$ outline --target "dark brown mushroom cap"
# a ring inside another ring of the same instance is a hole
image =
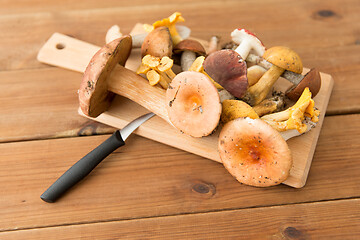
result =
[[[219,137],[218,148],[223,165],[239,182],[253,186],[264,187],[276,185],[286,180],[289,175],[292,164],[292,159],[291,152],[286,142],[278,131],[277,131],[261,119],[238,118],[225,124],[220,133]]]
[[[247,73],[247,67],[246,63],[237,52],[229,49],[214,52],[205,58],[205,60],[203,64],[205,72],[215,81],[218,83],[235,97],[239,98],[243,97],[248,88]]]
[[[165,27],[160,27],[156,28],[149,33],[145,38],[143,43],[141,47],[141,53],[143,58],[146,55],[150,55],[156,57],[162,58],[162,57],[166,56],[171,58],[172,56],[173,44],[169,29],[168,28],[164,26]]]
[[[177,54],[184,51],[189,51],[194,52],[199,55],[204,56],[206,55],[206,51],[200,42],[197,41],[192,39],[185,39],[180,42],[173,48],[173,52],[176,54]]]
[[[124,66],[130,54],[132,47],[132,39],[130,35],[127,35],[120,38],[116,39],[102,47],[92,58],[84,72],[79,91],[79,102],[82,112],[86,115],[92,117],[96,117],[108,109],[114,96],[114,93],[109,92],[108,89],[107,79],[111,72],[118,63],[123,66]]]
[[[309,87],[310,92],[312,93],[312,97],[315,97],[318,93],[321,87],[321,79],[319,71],[317,69],[313,68],[307,73],[299,84],[297,85],[292,86],[291,88],[286,91],[286,96],[290,99],[294,101],[297,101],[303,92],[306,87]]]

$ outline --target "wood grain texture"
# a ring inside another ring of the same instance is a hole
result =
[[[109,90],[127,98],[119,98],[111,104],[109,110],[103,113],[98,118],[90,118],[96,121],[118,128],[122,128],[131,121],[145,112],[142,106],[160,116],[165,122],[160,119],[155,119],[144,124],[140,127],[136,133],[151,139],[216,161],[221,162],[220,156],[217,151],[218,137],[221,127],[219,127],[215,133],[210,136],[199,138],[192,138],[181,133],[170,124],[165,107],[165,91],[157,87],[150,86],[147,81],[140,77],[121,67],[117,67],[114,71],[108,81]],[[319,134],[321,129],[328,103],[333,87],[333,80],[331,76],[327,74],[321,73],[321,88],[318,94],[314,99],[317,107],[322,114],[319,118],[316,128],[300,137],[295,138],[288,141],[289,147],[292,153],[293,165],[289,176],[284,183],[285,184],[293,187],[300,188],[305,185]],[[43,45],[38,54],[38,60],[44,63],[49,64],[76,71],[83,71],[91,56],[96,49],[96,46],[56,33]],[[132,51],[125,66],[132,71],[136,71],[140,64],[141,60],[141,56],[139,51]],[[273,87],[278,91],[284,92],[292,85],[284,79],[279,79]],[[136,24],[132,30],[131,34],[145,33],[141,24]],[[141,105],[140,107],[127,99],[132,100]],[[65,47],[61,49],[57,49],[58,44]],[[73,57],[81,52],[79,59]],[[305,69],[303,74],[309,70]]]
[[[338,0],[322,1],[311,0],[303,1],[291,1],[283,0],[269,1],[261,0],[259,1],[209,1],[206,5],[200,2],[188,1],[184,4],[177,4],[173,1],[157,1],[153,4],[135,1],[134,5],[117,1],[106,1],[99,3],[92,1],[88,4],[83,1],[75,4],[71,9],[64,4],[53,3],[40,5],[22,1],[16,4],[9,4],[9,10],[0,16],[0,31],[2,35],[0,42],[0,70],[8,70],[42,68],[47,66],[39,64],[36,60],[36,55],[41,45],[56,31],[64,33],[97,45],[103,45],[106,31],[112,24],[119,24],[124,33],[128,33],[137,21],[151,23],[160,18],[165,17],[176,11],[181,11],[186,19],[186,25],[192,29],[193,36],[204,39],[208,39],[214,34],[221,36],[223,42],[229,40],[229,33],[240,24],[257,34],[267,46],[286,45],[298,52],[306,67],[317,67],[320,71],[328,73],[334,77],[336,83],[328,111],[331,114],[360,112],[360,100],[358,96],[360,91],[359,76],[360,56],[359,42],[360,36],[358,30],[360,26],[359,15],[360,7],[357,0],[336,1]],[[5,6],[1,11],[7,11]],[[3,2],[6,7],[7,1]]]
[[[77,89],[80,87],[81,74],[57,69],[49,69],[0,72],[0,89],[2,89],[0,96],[0,142],[5,142],[26,140],[76,136],[109,133],[115,130],[111,127],[88,120],[77,115],[78,101]]]
[[[61,239],[144,239],[267,239],[279,240],[284,239],[357,239],[360,233],[360,207],[360,199],[334,201],[302,204],[287,206],[266,207],[251,209],[236,210],[199,214],[195,214],[144,219],[105,222],[92,224],[85,224],[70,226],[64,226],[0,233],[0,238],[5,240],[16,239],[46,239],[50,236],[56,236]]]
[[[359,133],[360,125],[360,115],[326,117],[309,175],[307,185],[301,189],[295,189],[282,185],[263,189],[241,185],[218,163],[136,136],[131,136],[126,146],[112,154],[82,182],[69,192],[55,204],[49,204],[42,201],[39,196],[51,184],[70,166],[104,140],[108,136],[97,136],[9,143],[0,145],[0,221],[0,231],[94,222],[194,213],[286,204],[327,200],[332,199],[360,197],[359,170],[360,139],[352,137]]]

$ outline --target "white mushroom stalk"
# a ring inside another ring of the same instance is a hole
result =
[[[306,125],[306,129],[305,132],[301,133],[298,130],[294,129],[289,130],[281,132],[279,132],[280,134],[284,139],[286,141],[294,137],[295,137],[299,136],[308,132],[313,128],[315,127],[317,123],[312,122],[309,117],[305,117],[304,121],[302,122]]]
[[[220,42],[220,37],[218,36],[212,36],[210,39],[208,47],[207,55],[208,55],[218,50],[219,40]]]
[[[262,56],[263,55],[265,51],[265,47],[262,43],[254,34],[249,31],[248,30],[239,28],[240,29],[235,29],[231,34],[232,40],[237,44],[239,44],[237,48],[235,50],[243,59],[247,58],[250,52],[258,56]]]

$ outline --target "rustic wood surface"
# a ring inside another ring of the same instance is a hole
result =
[[[207,1],[147,1],[143,0],[123,1],[49,1],[1,0],[0,5],[0,175],[0,239],[216,239],[357,239],[360,233],[360,161],[360,13],[359,0],[299,1],[282,0],[230,1],[211,0]],[[90,175],[55,204],[44,203],[38,196],[72,164],[108,137],[115,129],[78,116],[77,90],[82,74],[43,65],[36,60],[38,50],[54,32],[60,32],[97,45],[103,45],[106,31],[112,25],[117,23],[125,34],[138,22],[151,23],[176,11],[181,11],[195,38],[208,39],[214,34],[221,36],[223,42],[229,41],[229,32],[238,27],[245,27],[259,35],[267,46],[286,45],[298,52],[306,67],[314,67],[333,76],[335,83],[306,185],[300,190],[283,185],[262,189],[241,185],[219,164],[175,148],[137,136],[131,136],[126,146],[112,154]]]

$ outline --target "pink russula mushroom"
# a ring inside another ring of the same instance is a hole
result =
[[[238,118],[225,124],[220,133],[218,145],[218,148],[222,162],[226,169],[240,182],[247,185],[262,187],[266,187],[276,185],[286,180],[289,175],[292,164],[292,159],[291,152],[284,138],[274,129],[263,121],[259,119],[242,118]]]
[[[185,134],[195,137],[202,137],[211,134],[218,125],[220,118],[222,106],[221,105],[219,95],[217,89],[208,77],[202,73],[190,71],[180,72],[172,81],[166,92],[166,107],[170,121],[175,127]]]
[[[243,97],[248,87],[247,74],[247,67],[245,62],[238,53],[232,50],[221,50],[213,53],[207,56],[203,64],[205,72],[215,81],[219,84],[235,97],[239,98]]]
[[[262,56],[263,55],[265,51],[265,47],[261,41],[260,41],[256,35],[245,29],[240,28],[236,29],[231,33],[232,41],[239,45],[238,46],[235,50],[243,59],[246,59],[250,53],[254,54],[258,56]]]

